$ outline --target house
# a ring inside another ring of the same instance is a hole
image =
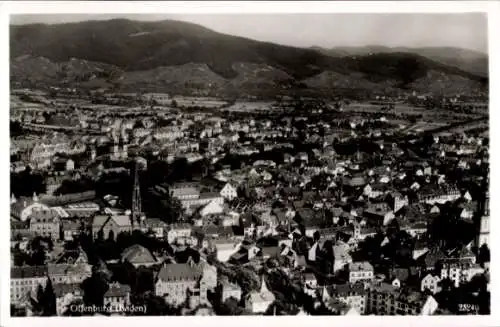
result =
[[[470,203],[466,204],[464,204],[460,206],[459,211],[460,209],[460,218],[465,220],[469,220],[473,218],[475,211],[475,206]]]
[[[253,214],[249,212],[246,213],[240,216],[239,227],[243,228],[244,234],[245,237],[249,237],[251,238],[255,236],[255,235],[259,236],[262,235],[266,228],[261,222],[260,219]]]
[[[432,273],[429,273],[423,277],[421,281],[421,291],[423,292],[426,290],[428,290],[434,294],[438,293],[441,289],[439,285],[441,280],[440,276],[436,275]]]
[[[228,182],[229,183],[226,183],[222,189],[221,188],[220,194],[223,198],[229,201],[231,201],[236,198],[237,198],[238,194],[237,193],[237,187],[236,187],[232,184]]]
[[[426,296],[418,292],[403,293],[397,288],[389,284],[383,283],[371,286],[368,290],[367,303],[367,314],[382,315],[431,315],[435,313],[438,308],[438,304],[432,296]]]
[[[78,203],[69,204],[65,206],[64,205],[64,210],[67,212],[70,217],[89,218],[95,215],[100,209],[99,205],[97,203],[91,202],[80,202]]]
[[[379,184],[374,183],[370,184],[367,184],[363,189],[363,194],[368,197],[371,198],[376,198],[383,195],[386,191],[386,186],[383,184]]]
[[[370,237],[376,235],[377,231],[375,227],[369,226],[364,226],[360,224],[356,223],[355,225],[354,223],[354,230],[353,239],[358,241],[363,240],[368,237]]]
[[[168,226],[166,223],[161,220],[157,218],[147,218],[144,223],[145,226],[147,230],[145,231],[149,231],[152,232],[157,239],[162,239],[164,238],[166,233],[167,233]]]
[[[88,263],[88,259],[87,255],[84,250],[80,247],[78,249],[72,250],[64,250],[55,261],[55,263],[60,264],[62,263],[71,264]]]
[[[309,161],[309,157],[307,153],[305,152],[301,152],[297,154],[297,159],[306,163]]]
[[[20,221],[14,218],[13,217],[10,221],[11,233],[11,239],[12,241],[25,238],[28,239],[32,239],[33,235],[30,230],[30,222],[28,221]]]
[[[387,200],[388,201],[390,208],[394,211],[392,212],[396,213],[405,206],[409,204],[409,200],[407,196],[403,196],[400,192],[395,191],[388,193]]]
[[[92,272],[92,266],[85,262],[76,262],[74,263],[65,263],[47,264],[47,273],[53,285],[62,284],[66,284],[81,283],[87,278],[91,276]]]
[[[66,176],[62,175],[54,175],[56,176],[51,176],[47,177],[45,181],[46,185],[46,194],[50,195],[54,195],[55,191],[61,187],[62,183],[66,180]]]
[[[70,304],[78,300],[83,300],[83,291],[80,286],[80,283],[73,283],[71,284],[58,284],[53,286],[54,292],[56,299],[56,312],[58,316],[63,316],[68,310],[72,310],[69,307]]]
[[[363,285],[359,283],[354,285],[347,283],[345,284],[339,284],[327,289],[331,298],[335,298],[344,303],[355,309],[359,314],[363,314],[366,312],[366,308],[367,300],[366,295],[367,293]]]
[[[412,254],[413,259],[416,260],[426,254],[429,250],[428,245],[427,247],[427,242],[420,241],[416,241],[414,245],[413,251]]]
[[[432,187],[428,187],[420,189],[418,193],[417,192],[418,201],[422,203],[432,204],[431,205],[436,203],[443,204],[447,202],[452,202],[460,198],[461,194],[459,190],[455,187],[447,186],[436,188]]]
[[[189,209],[198,207],[206,205],[212,202],[219,204],[219,205],[223,205],[224,199],[219,193],[215,192],[210,192],[200,193],[197,191],[193,191],[193,193],[188,194],[182,197],[190,197],[180,200],[180,201],[184,209]]]
[[[131,217],[127,215],[98,215],[93,218],[92,229],[92,234],[94,239],[98,238],[101,232],[103,239],[111,238],[115,239],[119,233],[124,232],[132,232],[133,228],[132,224]]]
[[[333,246],[334,258],[334,268],[333,266],[334,273],[338,271],[343,269],[346,265],[352,262],[352,259],[349,253],[350,253],[350,249],[349,245],[341,241],[339,241]]]
[[[167,232],[167,240],[169,244],[173,244],[174,243],[179,239],[184,239],[190,237],[192,234],[192,226],[191,224],[183,223],[176,223],[178,224],[174,224],[168,225]]]
[[[413,237],[417,237],[423,235],[428,232],[427,231],[427,222],[419,221],[417,221],[413,223],[408,223],[404,222],[400,224],[400,229],[405,231],[410,235]]]
[[[54,240],[60,240],[60,222],[59,215],[57,211],[51,208],[52,209],[35,209],[29,217],[30,219],[30,230],[33,234],[38,235],[44,237],[49,237]]]
[[[62,236],[64,241],[71,241],[78,237],[81,231],[82,226],[80,222],[73,220],[63,220],[61,223]]]
[[[219,214],[223,213],[224,209],[224,206],[217,200],[213,200],[205,205],[199,212],[202,217],[209,215]]]
[[[349,282],[353,284],[359,281],[372,281],[374,276],[374,269],[372,265],[368,262],[366,261],[362,261],[364,262],[353,262],[349,263],[348,267],[349,275]]]
[[[136,244],[127,248],[122,252],[121,259],[122,262],[128,262],[132,264],[135,268],[142,266],[148,267],[158,263],[156,257],[147,249],[140,245]]]
[[[131,289],[129,285],[120,284],[120,283],[115,282],[110,284],[108,289],[104,295],[104,306],[110,307],[112,311],[118,311],[122,308],[130,304],[130,297]]]
[[[217,285],[217,273],[216,268],[204,262],[196,263],[191,259],[186,263],[180,264],[178,263],[164,264],[161,268],[156,277],[155,286],[155,295],[164,298],[165,302],[177,306],[183,303],[189,298],[189,305],[193,308],[199,305],[208,304],[207,293],[210,290],[214,290]]]
[[[226,238],[222,237],[224,238],[218,238],[212,241],[213,244],[216,250],[217,260],[220,262],[227,262],[231,257],[231,256],[239,250],[239,244],[232,238]]]
[[[476,264],[455,262],[449,263],[445,262],[441,264],[440,278],[444,279],[448,278],[454,283],[455,287],[459,287],[460,283],[469,281],[476,275],[484,273],[484,269],[480,265]]]
[[[352,188],[357,188],[366,185],[366,181],[364,177],[362,176],[354,176],[350,178],[348,178],[344,177],[343,184]]]
[[[12,304],[21,304],[25,300],[26,294],[32,292],[36,292],[39,285],[45,288],[48,278],[48,270],[47,266],[12,266],[10,276],[10,299]]]
[[[268,290],[264,277],[262,277],[261,287],[259,292],[253,291],[246,296],[245,301],[245,306],[247,310],[255,314],[258,313],[265,313],[268,309],[270,305],[274,302],[275,298],[274,294]]]
[[[489,199],[487,198],[486,200],[484,212],[480,219],[480,224],[479,233],[477,236],[477,240],[476,242],[479,249],[483,244],[485,244],[489,247],[490,220],[489,215],[490,217],[489,210]]]
[[[317,261],[316,260],[318,250],[318,246],[319,242],[317,240],[311,247],[308,251],[307,256],[308,261],[313,262]]]
[[[312,273],[305,273],[303,277],[304,279],[304,293],[305,293],[313,297],[315,297],[316,291],[318,284],[317,280],[314,274]]]
[[[371,204],[368,208],[363,211],[363,216],[371,226],[385,226],[389,224],[395,217],[394,212],[384,203],[377,203],[375,204]]]
[[[242,291],[238,284],[231,283],[227,280],[223,280],[221,283],[221,301],[222,303],[226,301],[227,299],[232,298],[239,302],[241,300],[242,292]]]

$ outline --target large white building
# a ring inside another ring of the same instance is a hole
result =
[[[449,278],[454,283],[455,287],[459,287],[461,282],[467,282],[471,280],[475,275],[482,274],[484,270],[479,264],[467,263],[443,263],[441,269],[441,279]]]
[[[438,302],[431,296],[426,296],[418,292],[413,292],[408,294],[404,294],[395,286],[388,284],[379,284],[371,287],[368,292],[367,303],[367,314],[382,315],[431,315],[435,313],[438,308]]]
[[[483,216],[481,218],[480,222],[480,226],[478,238],[478,247],[480,247],[484,244],[486,244],[489,248],[489,244],[490,222],[489,201],[489,194],[487,194]]]
[[[364,314],[366,311],[366,291],[363,285],[359,284],[354,285],[348,284],[340,284],[333,287],[324,287],[323,291],[323,295],[322,299],[328,308],[331,299],[338,300],[343,303],[349,305],[349,307],[353,308],[360,314]]]
[[[178,199],[181,203],[184,209],[189,209],[194,207],[198,207],[206,205],[213,202],[223,206],[224,198],[218,193],[210,193],[212,192],[201,193],[198,188],[192,185],[188,184],[181,184],[175,186],[171,188],[171,196]]]
[[[10,298],[12,304],[21,304],[28,298],[28,294],[32,292],[36,292],[40,284],[44,289],[48,279],[48,268],[45,266],[23,266],[21,267],[11,267],[10,284],[10,289],[11,293]]]
[[[197,264],[190,260],[187,263],[181,264],[176,263],[163,265],[156,278],[155,289],[155,295],[164,298],[165,302],[176,306],[182,304],[189,298],[189,306],[193,308],[199,305],[208,304],[207,292],[214,289],[217,285],[217,272],[215,267],[203,262]]]
[[[372,265],[368,262],[366,261],[362,261],[364,262],[355,262],[349,263],[348,269],[349,271],[349,282],[353,284],[359,281],[372,281],[374,276],[374,269]]]

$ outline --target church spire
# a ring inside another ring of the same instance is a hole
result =
[[[132,205],[131,216],[132,222],[133,224],[137,224],[141,223],[142,208],[141,207],[141,197],[140,192],[138,167],[139,165],[137,161],[137,159],[134,164],[135,165],[134,170],[134,183],[132,199]]]

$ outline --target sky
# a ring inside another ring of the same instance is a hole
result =
[[[487,15],[480,13],[447,13],[438,14],[424,13],[420,14],[400,13],[377,14],[357,13],[326,13],[324,14],[150,14],[146,15],[120,14],[47,14],[11,15],[11,24],[47,23],[49,24],[73,22],[89,20],[106,20],[116,18],[126,18],[134,20],[151,21],[171,19],[196,23],[218,32],[270,42],[300,47],[318,46],[329,48],[340,46],[361,46],[370,45],[416,47],[458,47],[488,53]]]

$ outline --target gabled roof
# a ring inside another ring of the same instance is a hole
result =
[[[353,262],[349,264],[349,271],[351,272],[356,271],[373,271],[374,269],[372,265],[367,261],[364,261],[360,262]]]
[[[363,284],[359,283],[353,284],[347,283],[345,284],[337,284],[327,289],[329,293],[329,294],[334,295],[338,297],[357,296],[365,294],[365,290]]]
[[[154,263],[157,261],[150,251],[141,245],[136,244],[129,247],[123,251],[121,257],[123,261],[127,261],[133,264],[143,264]]]
[[[124,297],[131,293],[131,288],[129,285],[114,283],[116,284],[110,284],[109,288],[104,295],[105,299],[107,297]]]
[[[157,280],[166,281],[180,281],[189,280],[194,281],[202,276],[202,269],[197,265],[189,262],[180,264],[176,263],[166,264],[161,268],[157,276]]]
[[[11,273],[10,278],[13,279],[36,278],[44,277],[47,276],[48,272],[48,267],[46,266],[13,266],[15,267],[11,267]]]
[[[398,279],[401,282],[405,282],[408,278],[410,274],[409,269],[407,268],[393,268],[391,271],[391,273],[393,277]]]
[[[73,283],[69,284],[62,283],[53,285],[54,292],[56,296],[56,298],[59,298],[65,296],[66,294],[73,293],[78,293],[78,292],[83,295],[83,291],[80,287],[80,283]]]
[[[51,264],[47,265],[49,277],[50,276],[70,275],[83,274],[87,274],[90,276],[91,272],[91,268],[88,264],[84,263],[80,263],[78,264]]]

